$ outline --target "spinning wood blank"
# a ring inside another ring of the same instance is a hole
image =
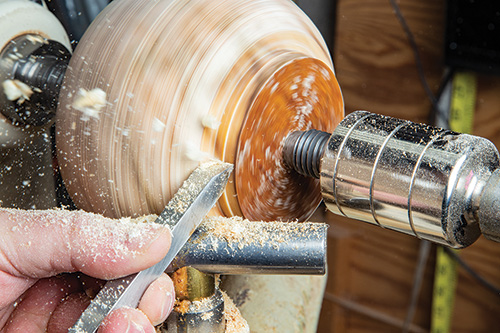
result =
[[[217,158],[235,164],[234,176],[219,203],[219,213],[227,215],[242,215],[253,220],[306,219],[321,200],[317,181],[304,179],[286,170],[281,160],[281,149],[285,136],[292,131],[314,128],[331,132],[343,116],[343,103],[327,49],[319,33],[307,17],[289,0],[235,0],[171,1],[122,0],[111,3],[92,24],[80,42],[71,61],[60,96],[57,124],[57,142],[59,163],[64,181],[72,198],[80,208],[113,217],[160,212],[191,171],[204,159]]]

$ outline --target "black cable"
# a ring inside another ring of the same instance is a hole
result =
[[[433,114],[439,117],[444,117],[439,111],[437,101],[439,100],[434,96],[426,79],[419,51],[414,36],[409,27],[397,3],[393,0],[388,0],[393,8],[394,12],[407,36],[409,42],[413,52],[418,73],[421,82],[428,97],[432,104],[433,110]],[[460,256],[445,246],[445,251],[474,278],[483,286],[497,295],[500,296],[500,289],[488,281],[467,264]],[[446,71],[438,93],[438,99],[442,94],[444,89],[453,76],[455,70],[451,69]],[[448,123],[447,116],[444,121]]]
[[[409,42],[412,49],[415,61],[418,74],[422,85],[428,97],[432,104],[433,108],[436,108],[437,104],[437,100],[430,87],[425,76],[425,74],[419,51],[413,34],[408,25],[406,20],[403,15],[398,4],[397,4],[395,0],[389,0],[390,3],[395,13],[395,14],[407,36]]]
[[[497,287],[482,276],[466,263],[459,255],[449,248],[448,247],[444,247],[445,252],[450,256],[461,266],[475,279],[484,287],[498,296],[500,296],[500,288]]]
[[[393,0],[389,0],[394,12],[402,27],[406,35],[413,52],[415,62],[418,75],[425,92],[431,104],[431,112],[430,116],[442,116],[442,114],[438,108],[438,100],[441,96],[444,89],[450,77],[446,75],[440,86],[438,97],[435,96],[428,83],[426,78],[416,40],[403,15],[398,4]],[[418,300],[418,294],[420,293],[421,281],[419,281],[422,277],[429,253],[430,245],[424,241],[421,244],[420,256],[417,265],[412,291],[412,295],[402,330],[403,333],[408,332],[411,325]],[[425,259],[421,256],[427,256]]]
[[[429,117],[429,121],[431,124],[435,123],[437,118],[446,124],[450,123],[448,117],[439,110],[439,101],[446,86],[453,77],[455,71],[454,68],[448,68],[445,72],[441,81],[438,92],[435,96],[426,79],[420,54],[415,38],[404,17],[399,6],[395,0],[389,0],[394,12],[402,27],[407,37],[409,43],[412,49],[419,78],[426,94],[431,102],[432,108]]]
[[[436,94],[437,103],[436,107],[432,107],[428,120],[430,124],[435,126],[438,120],[447,125],[446,127],[449,128],[449,120],[448,109],[447,114],[443,113],[439,105],[444,92],[446,88],[450,81],[452,81],[453,77],[455,73],[455,68],[446,68],[441,81],[438,91],[437,96]]]
[[[406,35],[413,52],[415,62],[418,75],[424,90],[431,104],[431,111],[429,117],[430,123],[435,123],[437,118],[448,125],[449,121],[447,116],[440,112],[439,107],[439,101],[446,86],[453,76],[455,70],[451,69],[446,70],[440,85],[437,95],[434,95],[427,81],[424,70],[423,65],[415,38],[399,6],[395,0],[389,0],[390,3],[394,11],[395,15],[399,21]]]
[[[404,17],[399,6],[395,0],[389,0],[394,12],[402,27],[406,35],[413,52],[415,62],[418,75],[424,90],[430,101],[432,107],[429,119],[433,124],[439,117],[445,124],[449,124],[449,118],[441,112],[440,113],[438,101],[440,100],[445,89],[450,80],[452,80],[454,73],[453,69],[446,70],[440,85],[437,96],[433,93],[426,78],[420,54],[415,38]],[[457,253],[453,252],[450,248],[444,247],[446,253],[447,253],[474,278],[484,287],[498,296],[500,296],[500,289],[498,288],[483,277],[466,263]],[[405,323],[403,327],[403,332],[407,332],[407,327],[412,321],[413,312],[411,311],[415,304],[410,304]],[[419,286],[415,284],[412,291],[412,295],[418,292]],[[412,297],[412,303],[416,301],[417,297]],[[420,263],[416,266],[423,265],[423,263]],[[420,267],[417,267],[417,272]]]

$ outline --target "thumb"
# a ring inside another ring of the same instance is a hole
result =
[[[0,269],[13,275],[37,278],[52,276],[59,273],[78,271],[97,278],[106,279],[117,278],[142,270],[155,264],[165,256],[170,245],[171,236],[169,228],[152,222],[153,216],[136,219],[124,218],[118,220],[106,218],[100,215],[80,211],[50,210],[41,211],[33,210],[0,209]]]

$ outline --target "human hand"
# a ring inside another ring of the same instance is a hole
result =
[[[95,293],[104,280],[126,276],[152,266],[165,256],[170,245],[171,235],[168,228],[154,223],[136,223],[126,219],[119,222],[97,215],[80,211],[51,210],[45,211],[29,211],[10,209],[0,209],[0,332],[18,331],[23,332],[65,332],[73,325],[90,302],[89,295]],[[150,285],[140,301],[139,309],[124,308],[113,311],[103,322],[98,332],[154,332],[154,326],[164,321],[172,309],[174,301],[173,281],[165,274]],[[62,274],[60,273],[81,272],[80,276],[76,274]]]

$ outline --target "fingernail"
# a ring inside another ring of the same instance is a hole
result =
[[[107,332],[141,333],[155,333],[155,329],[148,319],[146,315],[139,310],[127,307],[123,307],[119,309],[111,312],[105,319],[101,325],[98,331],[100,333]]]
[[[129,324],[127,328],[126,333],[153,333],[155,332],[153,327],[151,323],[149,322],[145,316],[129,316]]]
[[[166,287],[165,288],[161,288],[162,293],[163,291],[163,296],[164,298],[162,304],[161,312],[162,322],[166,320],[166,319],[173,309],[175,301],[175,297],[173,291]]]

